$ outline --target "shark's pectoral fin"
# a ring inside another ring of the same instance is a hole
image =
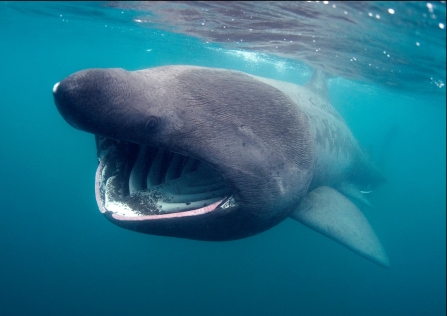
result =
[[[366,218],[363,214],[352,202],[337,191],[329,187],[323,186],[308,193],[303,199],[295,211],[290,216],[290,217],[340,243],[350,249],[362,256],[384,267],[389,267],[389,260],[384,250],[377,237]]]

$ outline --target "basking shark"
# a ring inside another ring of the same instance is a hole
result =
[[[87,69],[73,74],[56,84],[53,89],[54,100],[61,115],[71,126],[95,135],[99,162],[96,174],[95,187],[96,199],[100,210],[108,220],[121,227],[144,233],[201,240],[220,241],[239,239],[263,232],[287,218],[291,218],[329,237],[368,259],[382,266],[389,266],[389,260],[376,235],[359,207],[370,204],[364,195],[383,182],[384,178],[363,152],[342,118],[330,104],[324,74],[317,70],[305,86],[259,77],[233,70],[188,66],[164,66],[136,71],[127,71],[123,69]]]

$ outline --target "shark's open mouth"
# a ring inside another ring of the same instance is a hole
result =
[[[113,217],[123,219],[127,218],[170,217],[176,217],[197,214],[212,211],[231,196],[231,190],[221,175],[205,163],[191,157],[178,154],[159,148],[147,146],[96,136],[99,162],[96,177],[96,196],[101,212],[111,212]]]

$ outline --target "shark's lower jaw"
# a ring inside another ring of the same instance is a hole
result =
[[[159,218],[170,218],[199,215],[213,211],[231,196],[231,190],[221,175],[215,170],[206,164],[194,158],[178,154],[159,148],[147,146],[96,136],[99,162],[96,177],[95,189],[97,202],[101,212],[106,213],[118,220],[147,220]]]

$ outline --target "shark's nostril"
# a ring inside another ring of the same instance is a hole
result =
[[[55,94],[60,83],[59,81],[58,83],[56,83],[53,87],[53,91],[52,89],[53,93],[54,94]]]

